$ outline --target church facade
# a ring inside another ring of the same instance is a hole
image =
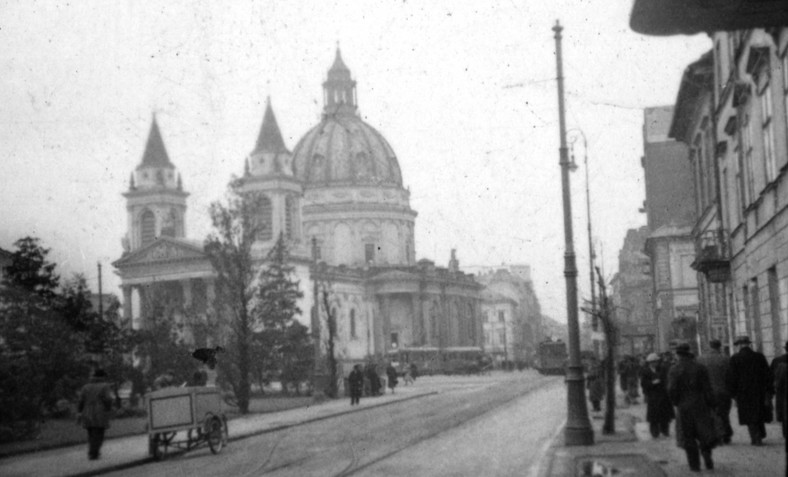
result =
[[[355,363],[404,347],[483,346],[484,340],[481,316],[481,285],[461,271],[454,251],[447,267],[436,266],[431,260],[416,260],[414,236],[416,213],[409,205],[410,193],[404,186],[397,157],[383,135],[359,117],[355,83],[338,50],[323,86],[324,104],[321,121],[305,133],[291,152],[285,144],[269,99],[259,134],[251,153],[242,163],[241,191],[263,197],[254,218],[263,226],[251,255],[259,267],[280,234],[285,237],[304,298],[298,304],[304,315],[297,317],[321,343],[326,331],[326,316],[322,290],[329,290],[328,306],[337,320],[336,352],[345,373]],[[170,160],[158,125],[154,117],[141,163],[132,172],[126,197],[128,223],[123,256],[113,263],[121,280],[125,316],[131,316],[135,327],[144,327],[146,307],[156,289],[166,289],[180,308],[191,310],[193,316],[204,316],[213,303],[215,274],[200,241],[186,238],[187,192],[174,164]]]

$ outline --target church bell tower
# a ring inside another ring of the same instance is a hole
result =
[[[185,221],[187,193],[183,191],[181,178],[168,156],[155,115],[151,125],[141,162],[131,174],[129,188],[123,195],[126,199],[128,217],[127,234],[123,241],[124,253],[132,252],[152,243],[160,237],[185,238]]]

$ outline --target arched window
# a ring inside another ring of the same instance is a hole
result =
[[[257,197],[257,202],[256,206],[257,212],[255,215],[255,223],[257,239],[263,241],[271,240],[273,236],[272,223],[272,205],[270,199],[265,195],[262,194]]]
[[[161,229],[161,236],[173,237],[174,238],[179,236],[180,222],[179,215],[177,211],[173,208],[171,208],[168,213],[163,216],[162,224]]]
[[[356,339],[357,337],[356,320],[355,314],[355,310],[351,308],[350,313],[350,338],[352,339]]]
[[[153,242],[156,238],[155,228],[156,222],[155,216],[153,212],[149,210],[145,210],[141,215],[140,219],[141,245],[144,246]]]
[[[295,198],[292,196],[286,196],[285,201],[285,238],[291,239],[295,238]]]

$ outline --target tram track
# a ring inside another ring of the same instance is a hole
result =
[[[388,445],[377,446],[378,449],[384,448],[382,454],[376,455],[374,447],[365,454],[357,449],[355,436],[349,434],[344,438],[342,444],[349,446],[350,454],[347,464],[343,466],[341,470],[326,474],[332,477],[349,477],[358,474],[366,469],[445,433],[470,425],[479,419],[483,419],[490,413],[495,412],[512,405],[524,397],[546,385],[552,385],[549,378],[537,380],[518,392],[508,392],[503,396],[499,393],[493,393],[494,398],[481,405],[465,402],[460,408],[456,409],[454,414],[431,430],[417,435],[387,449]],[[253,470],[244,474],[243,477],[251,477],[255,475],[267,475],[295,468],[299,465],[313,459],[308,456],[304,456],[279,463],[271,467],[267,467],[271,462],[277,449],[284,440],[284,435],[270,451],[266,460]],[[437,417],[438,411],[431,409],[424,412],[423,417]],[[364,458],[373,455],[368,459]]]

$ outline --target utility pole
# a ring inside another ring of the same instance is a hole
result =
[[[98,269],[98,293],[99,297],[98,304],[98,310],[100,319],[103,319],[103,305],[102,282],[102,267],[100,262],[97,263]]]
[[[560,134],[559,163],[561,170],[565,240],[566,241],[564,274],[566,279],[567,318],[568,338],[568,364],[566,372],[567,394],[567,421],[565,429],[565,445],[570,446],[594,444],[594,436],[589,417],[585,397],[583,367],[580,360],[577,277],[576,257],[574,252],[570,182],[569,174],[571,165],[567,149],[564,100],[564,83],[562,62],[561,33],[563,29],[557,21],[553,29],[555,33],[559,116],[559,130]]]
[[[321,353],[319,307],[320,307],[318,281],[318,257],[317,238],[313,236],[311,241],[312,249],[312,269],[313,291],[313,312],[311,318],[312,334],[314,341],[314,375],[316,379],[320,375],[322,370],[320,365],[321,361],[320,356]]]

